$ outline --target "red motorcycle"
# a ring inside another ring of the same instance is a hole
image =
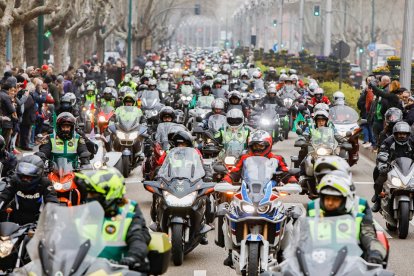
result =
[[[142,168],[142,172],[145,180],[153,180],[157,174],[158,170],[164,162],[167,154],[166,152],[167,148],[160,143],[149,138],[144,142],[144,152],[146,155],[145,161],[143,163]]]
[[[99,112],[98,115],[98,128],[99,134],[103,134],[107,128],[109,124],[109,122],[115,113],[115,111],[113,107],[111,106],[103,106],[105,107],[101,107]]]

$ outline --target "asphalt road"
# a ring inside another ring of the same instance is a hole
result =
[[[225,250],[215,245],[214,240],[213,231],[208,234],[209,241],[209,245],[200,245],[192,252],[185,256],[184,262],[182,266],[176,267],[171,263],[166,275],[178,275],[182,276],[191,275],[199,276],[204,275],[212,276],[215,275],[236,275],[235,271],[222,265],[222,263],[226,256]],[[386,232],[391,245],[388,269],[392,270],[398,275],[414,275],[413,270],[414,266],[411,259],[414,254],[414,222],[411,222],[409,236],[404,240],[399,240],[396,233]],[[375,164],[371,161],[361,155],[359,162],[352,167],[353,177],[357,190],[357,194],[370,200],[372,193],[372,172]],[[152,198],[151,194],[144,189],[141,182],[141,177],[140,168],[137,168],[127,180],[127,196],[138,201],[146,217],[147,225],[151,223],[150,214],[150,207]],[[292,133],[289,139],[279,143],[274,146],[274,152],[283,156],[290,166],[290,156],[298,152],[298,148],[294,148],[293,145],[296,135]],[[297,195],[287,197],[283,200],[290,203],[297,203],[306,204],[308,200],[307,196],[301,195]],[[380,214],[378,213],[374,215],[377,227],[377,230],[385,230],[385,222]]]

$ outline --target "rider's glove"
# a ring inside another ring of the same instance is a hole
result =
[[[378,166],[378,170],[380,174],[384,174],[388,172],[388,164],[380,162],[379,164],[378,162],[377,168]]]
[[[382,264],[383,260],[382,256],[379,251],[374,250],[372,251],[368,254],[367,260],[369,263]]]
[[[149,260],[146,258],[139,258],[135,256],[129,256],[121,259],[119,263],[123,265],[124,265],[128,266],[130,270],[145,272],[149,271]]]

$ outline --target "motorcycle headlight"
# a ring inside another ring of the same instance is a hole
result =
[[[191,96],[187,96],[186,98],[189,102],[192,98]]]
[[[90,115],[91,113],[90,109],[89,111],[88,109],[86,112],[86,115]]]
[[[197,192],[195,191],[181,198],[179,198],[173,195],[167,191],[163,191],[163,195],[166,202],[168,206],[175,207],[186,207],[191,206],[196,198],[197,194]]]
[[[323,156],[330,155],[332,154],[332,150],[330,149],[324,148],[320,148],[318,149],[317,149],[316,153],[318,154],[316,155]]]
[[[105,122],[106,120],[105,116],[99,116],[99,120],[98,118],[99,122]]]
[[[11,254],[11,252],[13,248],[13,242],[8,238],[10,237],[1,237],[2,240],[0,240],[0,258],[3,258]]]
[[[122,140],[125,139],[126,139],[126,137],[125,133],[121,131],[117,131],[117,137]]]
[[[97,170],[101,168],[103,164],[102,163],[101,161],[96,161],[93,165],[93,167]]]
[[[56,182],[53,183],[53,186],[56,191],[60,191],[63,190],[68,191],[70,188],[72,184],[72,181],[68,181],[64,183]]]
[[[181,100],[186,100],[186,96],[182,95],[184,96],[181,96]]]
[[[403,186],[403,182],[401,181],[402,180],[396,177],[393,177],[391,180],[391,184],[396,187],[401,187]]]
[[[134,133],[130,133],[128,137],[129,140],[134,140],[138,137],[138,133],[136,132],[132,132]]]
[[[261,122],[262,125],[270,125],[271,123],[272,122],[268,119],[262,119]]]
[[[227,165],[235,165],[236,161],[236,157],[232,156],[227,156],[226,158],[225,156],[224,163]]]
[[[266,205],[259,206],[257,209],[257,210],[259,214],[263,214],[268,212],[270,208],[270,205],[266,204]]]
[[[255,207],[251,205],[246,203],[242,203],[241,208],[243,212],[248,213],[254,213],[256,209]]]

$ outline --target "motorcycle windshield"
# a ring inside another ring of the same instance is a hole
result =
[[[358,122],[359,116],[357,112],[355,110],[348,106],[335,106],[330,108],[329,115],[330,120],[335,124],[354,124]]]
[[[193,89],[191,85],[182,85],[181,88],[181,94],[185,96],[192,96],[192,89]]]
[[[204,109],[211,109],[211,104],[214,100],[214,96],[200,96],[198,99],[198,104],[197,104],[199,108]]]
[[[18,224],[10,222],[1,222],[0,225],[0,235],[1,237],[5,237],[9,236],[15,232],[19,229],[20,229],[20,226]]]
[[[188,179],[193,182],[204,177],[205,173],[203,166],[201,162],[201,157],[195,149],[186,147],[179,147],[177,148],[173,148],[168,154],[164,162],[159,171],[158,175],[168,181],[172,180],[173,178],[177,178]]]
[[[117,117],[118,125],[122,130],[127,132],[135,129],[139,126],[140,122],[140,118],[142,115],[139,109],[135,106],[122,106],[117,109]]]
[[[289,271],[294,273],[291,275],[302,275],[300,267],[296,264],[297,252],[298,247],[304,254],[303,260],[309,271],[309,275],[330,275],[334,264],[339,252],[342,248],[346,247],[347,253],[344,259],[341,263],[338,274],[343,275],[361,275],[359,274],[346,273],[348,269],[353,270],[356,263],[348,261],[361,258],[362,251],[358,244],[355,222],[355,218],[349,215],[326,217],[311,217],[301,218],[298,225],[300,234],[296,235],[290,246],[286,250],[287,265],[283,265],[282,271]]]
[[[144,90],[141,97],[141,107],[143,110],[147,110],[155,108],[159,103],[160,101],[159,96],[157,91],[152,91]]]
[[[396,158],[395,161],[394,161],[399,170],[402,174],[402,175],[407,176],[414,170],[414,163],[412,159],[405,157],[399,157],[401,158]]]
[[[158,89],[162,92],[168,92],[169,90],[169,85],[167,81],[161,81],[158,85]]]
[[[106,115],[107,115],[114,111],[114,108],[111,106],[105,106],[101,108],[101,112],[102,112]]]
[[[334,136],[334,130],[331,128],[327,127],[323,127],[321,128],[316,128],[311,131],[311,143],[314,148],[317,148],[322,147],[332,149],[336,148],[337,144],[337,143]]]
[[[37,275],[42,275],[42,266],[48,271],[48,275],[83,275],[92,262],[100,253],[105,246],[102,237],[102,227],[104,219],[104,212],[100,204],[96,201],[85,204],[71,207],[70,208],[53,204],[47,204],[41,213],[35,234],[26,247],[33,265],[28,267],[34,268]],[[71,274],[71,270],[79,253],[82,252],[83,244],[89,240],[90,244],[86,249],[87,252],[75,274]],[[41,243],[43,245],[43,249],[38,248]]]
[[[178,132],[176,131],[182,130],[186,131],[186,129],[183,125],[172,122],[164,122],[159,124],[158,123],[157,131],[155,137],[156,141],[160,143],[167,141],[168,143],[168,137],[169,133]]]
[[[59,158],[55,161],[56,165],[56,170],[60,178],[62,178],[69,174],[69,173],[73,172],[73,169],[72,162],[67,162],[69,161],[65,158]]]
[[[277,105],[275,104],[265,104],[264,108],[264,112],[263,114],[267,117],[272,118],[276,117],[277,112],[276,111]]]
[[[232,156],[238,158],[242,153],[244,149],[244,144],[239,142],[235,140],[231,140],[226,146],[225,153],[226,156]]]
[[[244,161],[243,166],[243,173],[242,177],[245,182],[248,186],[252,184],[259,183],[264,187],[272,178],[277,169],[278,165],[278,161],[275,159],[269,159],[265,157],[259,156],[251,156]]]
[[[209,129],[213,130],[215,132],[219,131],[219,129],[225,126],[227,122],[226,116],[219,114],[214,114],[209,117],[208,125]]]

